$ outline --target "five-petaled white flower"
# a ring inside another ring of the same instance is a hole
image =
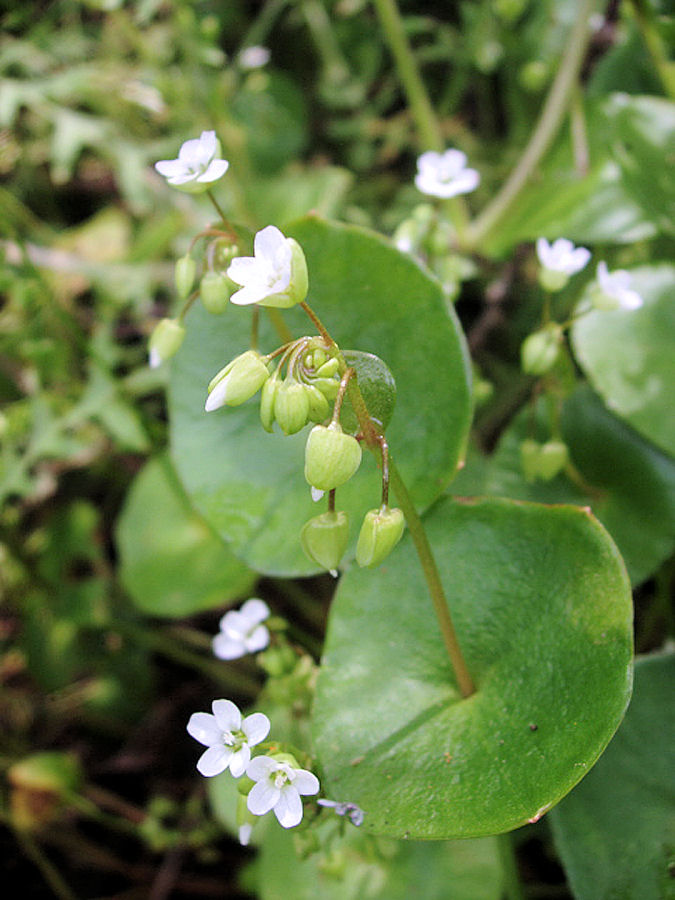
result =
[[[229,768],[233,777],[238,778],[244,773],[251,760],[250,748],[265,739],[270,729],[270,722],[267,716],[262,713],[255,713],[243,719],[237,706],[229,700],[220,699],[212,702],[213,714],[200,712],[192,714],[187,725],[187,730],[190,735],[208,748],[197,761],[197,769],[204,776],[215,776]]]
[[[306,262],[302,250],[294,239],[285,237],[279,229],[270,225],[258,232],[254,240],[254,257],[240,257],[233,260],[227,270],[227,276],[242,288],[231,296],[231,302],[238,305],[259,304],[265,306],[287,308],[303,301],[306,297],[308,282]]]
[[[347,816],[353,824],[358,827],[363,823],[365,815],[364,811],[356,804],[351,802],[345,802],[333,801],[326,799],[320,799],[316,802],[321,806],[334,809],[335,813],[340,816]]]
[[[265,602],[257,598],[250,598],[238,611],[234,610],[228,611],[221,619],[219,624],[220,632],[213,638],[212,645],[214,655],[220,659],[229,660],[236,659],[250,653],[255,653],[265,648],[269,642],[269,632],[266,626],[261,623],[270,616],[270,609]]]
[[[415,178],[415,186],[423,193],[441,198],[448,198],[461,194],[469,193],[477,188],[480,182],[480,174],[476,170],[466,167],[467,159],[466,154],[459,150],[450,148],[442,154],[432,151],[427,151],[420,156],[417,161],[418,172]]]
[[[638,293],[630,288],[631,277],[629,272],[621,269],[610,273],[605,262],[601,260],[596,269],[597,284],[592,296],[593,302],[597,309],[606,310],[614,309],[633,310],[640,308],[643,304],[643,299]]]
[[[206,191],[212,183],[221,178],[229,167],[228,161],[217,157],[221,151],[220,144],[214,131],[203,131],[198,139],[191,139],[182,144],[177,159],[160,161],[155,164],[155,169],[166,178],[169,184],[181,190],[193,193]]]
[[[283,828],[290,828],[298,825],[302,818],[303,808],[300,796],[317,794],[320,788],[319,782],[315,775],[307,770],[295,768],[286,762],[265,756],[258,756],[251,761],[246,770],[247,776],[256,782],[248,795],[247,804],[249,811],[255,815],[263,815],[272,809]]]
[[[542,266],[550,271],[563,273],[569,276],[578,272],[586,266],[591,257],[590,251],[584,247],[575,247],[571,240],[564,238],[559,238],[551,244],[543,237],[539,237],[536,243],[536,252]]]

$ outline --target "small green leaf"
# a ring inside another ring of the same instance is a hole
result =
[[[570,507],[548,507],[497,500],[456,503],[443,498],[427,514],[424,520],[464,654],[478,691],[461,700],[409,534],[375,576],[365,570],[350,570],[341,579],[332,608],[314,712],[315,742],[327,795],[355,802],[365,811],[364,829],[389,836],[434,839],[481,836],[512,829],[541,817],[585,775],[605,748],[621,720],[630,695],[632,666],[632,611],[630,591],[623,564],[609,536],[588,511]]]
[[[355,350],[345,350],[343,354],[347,365],[355,369],[358,379],[358,385],[370,414],[379,424],[384,432],[393,416],[396,397],[396,385],[393,375],[385,363],[374,354]],[[360,430],[359,422],[347,394],[341,412],[340,421],[345,431],[355,433]]]
[[[675,743],[675,654],[638,659],[635,669],[635,691],[624,722],[597,766],[554,812],[551,818],[556,845],[562,858],[576,900],[612,900],[616,898],[639,898],[643,900],[673,900],[675,893],[673,870],[675,863],[675,817],[673,803],[675,792],[675,768],[673,754]]]
[[[675,418],[672,414],[675,377],[675,305],[672,300],[675,289],[675,266],[663,263],[631,269],[631,286],[644,300],[643,308],[635,310],[591,311],[579,317],[572,329],[571,336],[575,356],[592,384],[612,411],[626,420],[645,437],[670,455],[675,456]],[[579,310],[583,310],[588,298],[582,298]]]
[[[242,564],[190,507],[167,460],[159,457],[149,462],[137,477],[131,488],[117,526],[116,536],[120,559],[120,578],[139,610],[154,616],[178,617],[221,606],[228,601],[249,591],[254,581],[254,574]]]

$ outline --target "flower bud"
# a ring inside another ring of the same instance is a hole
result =
[[[260,407],[260,416],[261,422],[266,431],[273,432],[273,424],[275,420],[274,407],[276,395],[281,383],[276,371],[264,384],[262,388]]]
[[[149,344],[149,364],[151,368],[155,368],[173,356],[178,351],[185,337],[185,327],[176,319],[164,318],[157,323],[150,337]]]
[[[230,297],[237,287],[224,273],[213,271],[207,271],[203,276],[200,282],[200,298],[205,308],[209,313],[217,315],[223,313],[227,307]]]
[[[251,397],[262,387],[269,377],[270,373],[262,357],[257,351],[249,350],[234,359],[213,378],[208,387],[208,394],[205,406],[207,412],[217,409],[223,405],[236,406],[241,404]]]
[[[539,478],[544,481],[548,481],[552,479],[562,471],[567,464],[569,457],[569,452],[566,444],[558,440],[551,440],[541,446],[539,460]]]
[[[298,432],[308,423],[310,402],[304,385],[296,381],[287,380],[279,384],[274,400],[274,416],[281,429],[287,436]]]
[[[562,336],[562,328],[556,324],[552,324],[528,336],[521,346],[521,363],[523,371],[528,374],[538,376],[550,371],[558,357]]]
[[[305,478],[310,485],[321,490],[329,491],[343,484],[351,478],[360,465],[362,453],[360,445],[355,438],[343,432],[339,423],[331,422],[328,426],[316,425],[310,432],[306,446],[305,457]]]
[[[307,384],[305,389],[309,402],[309,419],[314,422],[319,423],[323,422],[328,417],[330,410],[329,403],[324,394],[311,384]]]
[[[300,536],[303,549],[309,558],[329,571],[337,569],[347,547],[349,539],[349,524],[347,514],[343,511],[329,511],[311,519],[303,526]]]
[[[175,284],[178,295],[182,300],[188,297],[192,289],[196,273],[196,264],[193,258],[187,253],[185,256],[181,257],[176,261],[174,273]]]
[[[569,281],[569,274],[563,271],[541,267],[538,274],[538,279],[541,286],[546,290],[550,292],[556,292],[563,289]]]
[[[316,376],[322,378],[331,378],[338,371],[339,365],[338,359],[333,357],[327,360],[317,368]],[[316,351],[315,353],[315,361],[316,359]]]
[[[332,401],[336,399],[339,389],[339,382],[333,378],[327,377],[317,377],[312,380],[312,385],[320,391],[325,396],[328,401]]]
[[[374,567],[380,564],[391,552],[402,537],[405,524],[403,513],[400,509],[383,506],[382,508],[368,511],[365,516],[359,535],[356,551],[356,561],[360,567]]]

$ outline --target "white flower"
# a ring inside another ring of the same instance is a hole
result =
[[[643,299],[638,293],[630,288],[631,276],[626,270],[620,270],[610,273],[605,262],[601,261],[598,265],[596,272],[597,282],[596,289],[593,293],[593,302],[596,308],[603,310],[615,309],[632,310],[640,308],[643,304]]]
[[[270,722],[267,716],[261,713],[255,713],[242,720],[241,714],[237,706],[231,701],[222,699],[212,702],[213,714],[199,712],[192,714],[186,728],[190,735],[208,748],[197,761],[197,769],[203,776],[215,776],[229,768],[233,777],[238,778],[243,775],[251,759],[250,748],[264,740],[270,729]]]
[[[575,247],[571,241],[565,238],[559,238],[551,244],[543,237],[539,237],[536,243],[536,250],[540,263],[544,268],[554,272],[563,273],[568,276],[575,274],[585,267],[591,257],[590,251],[583,247]]]
[[[234,259],[227,270],[227,276],[242,288],[231,296],[231,302],[238,305],[259,304],[274,307],[289,307],[304,300],[307,293],[307,270],[304,255],[298,244],[291,238],[286,238],[276,226],[268,226],[256,234],[254,241],[254,257],[241,257]]]
[[[227,160],[217,158],[220,151],[220,144],[214,131],[203,131],[198,139],[189,140],[183,143],[176,160],[163,160],[155,163],[155,169],[166,178],[169,184],[181,190],[195,193],[207,190],[211,184],[221,178],[230,166]]]
[[[235,659],[250,653],[255,653],[265,648],[269,642],[269,632],[266,626],[260,624],[271,615],[269,608],[265,602],[257,598],[252,598],[245,602],[239,611],[229,611],[221,619],[219,624],[220,633],[213,638],[212,645],[214,655],[220,659],[229,660]]]
[[[442,154],[432,151],[427,151],[420,156],[417,161],[418,172],[415,178],[415,186],[423,193],[442,198],[448,198],[475,190],[480,182],[480,176],[477,170],[466,168],[467,157],[462,151],[455,149],[448,149]]]
[[[238,60],[240,67],[247,70],[263,67],[269,62],[270,56],[270,50],[263,46],[256,45],[245,48],[239,53]]]
[[[273,810],[282,827],[289,828],[298,825],[302,818],[303,810],[300,795],[312,795],[318,793],[320,787],[319,782],[314,774],[306,770],[293,767],[288,763],[265,756],[258,756],[247,766],[246,775],[256,782],[248,796],[247,805],[250,812],[259,816]]]

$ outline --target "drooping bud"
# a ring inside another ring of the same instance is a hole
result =
[[[311,384],[306,384],[305,389],[309,402],[309,419],[314,422],[319,423],[323,422],[328,417],[330,410],[329,404],[324,394]]]
[[[570,276],[564,271],[556,270],[543,267],[539,269],[538,278],[540,284],[546,291],[555,292],[562,290],[567,285]]]
[[[359,535],[356,552],[356,560],[359,566],[372,568],[380,564],[391,552],[402,537],[405,525],[404,515],[400,509],[385,507],[378,509],[370,510],[365,515]]]
[[[207,271],[203,276],[200,282],[200,298],[205,308],[209,313],[217,315],[225,311],[228,305],[230,297],[237,287],[224,273],[213,271]]]
[[[557,360],[562,339],[562,328],[556,324],[551,324],[527,337],[521,348],[521,362],[523,371],[528,374],[538,376],[543,375],[551,369]]]
[[[355,438],[343,432],[339,423],[331,422],[328,426],[316,425],[309,433],[305,454],[305,478],[310,485],[321,490],[329,491],[343,484],[352,477],[360,465],[362,454],[361,447]]]
[[[272,433],[275,419],[274,407],[277,391],[281,383],[281,381],[276,371],[264,384],[262,388],[260,407],[260,416],[261,422],[266,431]]]
[[[271,375],[264,360],[257,351],[249,350],[234,359],[218,373],[211,381],[208,387],[208,394],[205,406],[206,411],[212,411],[224,405],[235,406],[242,404],[259,390]]]
[[[286,380],[277,387],[274,403],[274,416],[281,429],[287,436],[298,432],[308,423],[310,403],[305,385],[293,380]]]
[[[530,483],[534,482],[538,477],[539,471],[539,461],[541,446],[536,440],[530,439],[525,439],[520,446],[520,458],[522,470],[526,481]]]
[[[181,257],[176,261],[174,273],[175,284],[178,295],[181,299],[187,298],[191,291],[194,283],[196,272],[196,261],[187,253],[185,256]]]
[[[183,342],[186,333],[185,328],[177,319],[164,318],[157,323],[150,337],[149,344],[149,364],[151,368],[156,368],[163,362],[174,356]]]
[[[309,558],[329,571],[337,569],[347,547],[349,539],[349,524],[347,514],[343,511],[328,511],[309,520],[302,528],[300,537],[303,549]]]
[[[339,391],[339,381],[329,377],[319,377],[312,379],[312,385],[320,391],[326,398],[329,402],[335,400]]]
[[[558,440],[550,440],[541,446],[539,460],[539,478],[544,481],[548,481],[552,479],[562,471],[567,464],[569,457],[569,452],[566,444]]]

